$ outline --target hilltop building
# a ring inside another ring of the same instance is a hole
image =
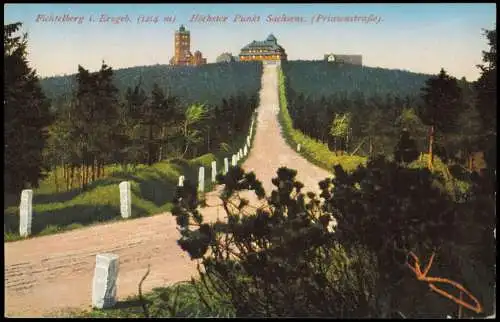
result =
[[[192,54],[190,50],[190,33],[182,24],[177,32],[175,32],[174,45],[175,51],[174,55],[170,60],[170,65],[183,66],[197,66],[202,65],[207,63],[207,59],[203,57],[201,52],[197,50]]]
[[[235,57],[230,53],[225,52],[225,53],[220,54],[216,59],[216,63],[228,63],[233,62],[235,61]]]
[[[324,56],[324,60],[330,62],[340,63],[356,65],[362,65],[362,55],[340,55],[331,53],[329,54],[325,54]]]
[[[276,38],[273,34],[270,34],[265,41],[254,41],[242,48],[239,57],[239,61],[256,61],[254,60],[275,62],[285,60],[287,59],[287,55],[285,52],[284,48],[279,45]]]

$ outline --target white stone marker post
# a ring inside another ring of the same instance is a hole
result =
[[[20,223],[19,228],[20,236],[25,237],[29,236],[31,234],[32,218],[32,206],[33,190],[29,189],[24,189],[26,190],[22,190],[21,197],[20,208],[19,206],[20,212]]]
[[[236,166],[237,162],[236,157],[237,156],[233,154],[232,156],[232,160],[231,164],[232,166]]]
[[[246,143],[243,150],[244,157],[245,156],[248,154],[248,149]]]
[[[297,151],[300,152],[301,146],[299,143],[297,146]]]
[[[122,218],[129,218],[131,215],[132,204],[131,195],[130,182],[126,181],[124,181],[119,184],[120,196],[120,209]]]
[[[215,183],[216,181],[216,161],[212,161],[211,165],[212,167],[212,174],[211,172],[212,176],[211,176],[212,178],[212,182]]]
[[[204,186],[205,176],[205,172],[204,167],[200,167],[199,170],[198,187],[198,191],[200,192],[204,192]]]
[[[224,159],[224,174],[227,174],[229,169],[229,162],[227,157],[225,158]]]
[[[119,256],[115,254],[107,253],[96,255],[96,262],[93,280],[92,297],[92,307],[100,309],[113,307],[116,303],[116,297],[119,261]]]
[[[247,136],[247,145],[250,146],[250,136],[251,135]]]
[[[242,159],[244,155],[243,154],[243,150],[241,147],[239,151],[240,157],[240,159]]]
[[[180,176],[179,177],[178,186],[182,187],[184,182],[184,176],[182,175]]]

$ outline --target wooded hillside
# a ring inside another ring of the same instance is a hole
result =
[[[262,65],[258,62],[235,62],[228,64],[209,64],[196,67],[184,66],[155,65],[151,66],[139,66],[115,70],[113,76],[113,83],[123,96],[128,87],[133,87],[140,81],[145,92],[151,92],[155,83],[166,93],[179,97],[182,106],[196,102],[206,102],[210,104],[217,104],[224,98],[243,92],[248,96],[260,90],[260,76]],[[62,98],[67,99],[77,87],[76,74],[72,75],[41,78],[40,84],[46,96],[56,102]]]
[[[429,128],[421,120],[424,103],[422,91],[426,84],[433,76],[405,71],[314,61],[291,61],[283,64],[283,71],[286,76],[286,86],[289,112],[296,128],[308,135],[328,144],[331,150],[341,154],[346,152],[367,156],[372,156],[378,153],[391,156],[400,136],[402,130],[406,128],[415,140],[418,151],[423,152],[427,150]],[[479,135],[480,119],[474,104],[473,85],[464,79],[454,80],[460,91],[454,114],[458,119],[453,118],[453,134],[444,136],[440,133],[434,150],[444,159],[458,158],[465,163],[469,155],[480,148],[463,141]]]

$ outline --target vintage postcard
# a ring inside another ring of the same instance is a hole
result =
[[[300,4],[19,4],[4,4],[4,181],[5,317],[319,317],[344,318],[496,318],[496,245],[497,65],[496,5],[492,3],[395,4]]]

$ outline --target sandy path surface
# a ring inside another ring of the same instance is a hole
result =
[[[332,176],[327,171],[312,164],[298,154],[289,146],[281,135],[281,129],[278,119],[279,107],[278,76],[275,65],[269,65],[265,67],[260,98],[260,105],[258,110],[257,125],[253,145],[248,158],[242,167],[247,171],[253,171],[261,182],[262,181],[265,190],[268,195],[274,188],[270,180],[276,176],[276,172],[279,167],[285,166],[298,171],[297,175],[297,179],[305,185],[305,191],[310,191],[319,192],[318,182],[323,179]]]
[[[39,237],[22,241],[4,243],[5,253],[5,316],[18,316],[31,317],[50,316],[54,312],[71,309],[90,309],[92,281],[96,254],[103,253],[114,253],[120,256],[117,295],[120,300],[137,293],[137,286],[149,263],[152,271],[142,286],[145,293],[153,288],[185,280],[196,275],[195,265],[175,242],[179,237],[174,217],[167,213],[160,215],[89,227],[54,235]],[[276,66],[266,66],[262,80],[261,101],[258,111],[257,127],[253,144],[248,157],[243,166],[246,171],[254,171],[268,193],[272,190],[271,178],[275,176],[278,167],[285,166],[298,170],[298,177],[305,185],[308,190],[317,190],[317,182],[330,174],[309,163],[289,148],[281,136],[277,116],[279,110]],[[211,220],[226,217],[219,204],[218,190],[207,194],[207,203],[213,207],[203,209],[204,218]]]

